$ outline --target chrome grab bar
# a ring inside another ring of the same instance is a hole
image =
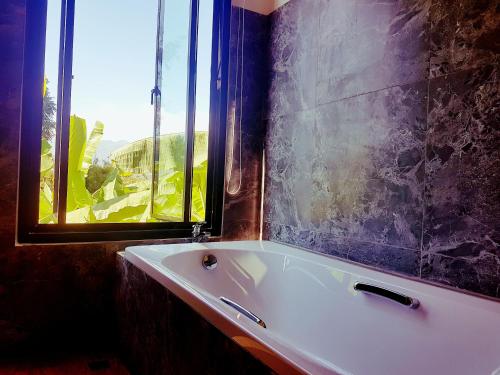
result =
[[[267,328],[265,322],[257,316],[237,303],[225,297],[221,296],[220,299],[221,301],[230,306],[253,321],[259,325],[264,328]]]
[[[417,298],[416,299],[400,293],[392,291],[388,289],[377,286],[371,284],[356,282],[354,285],[354,290],[355,290],[375,295],[383,297],[391,300],[414,309],[418,308],[420,304]]]

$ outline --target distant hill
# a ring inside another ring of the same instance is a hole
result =
[[[102,140],[97,148],[95,156],[100,162],[105,162],[109,160],[109,155],[120,148],[128,144],[130,142],[124,141],[116,141]]]

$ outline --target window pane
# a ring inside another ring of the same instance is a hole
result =
[[[205,220],[206,210],[205,211],[206,199],[208,152],[209,114],[210,106],[211,59],[212,49],[213,0],[200,0],[199,7],[198,40],[197,63],[196,102],[195,131],[192,197],[191,221],[201,221]]]
[[[43,87],[43,112],[40,178],[39,213],[39,223],[44,224],[57,223],[57,216],[54,209],[54,165],[56,126],[57,98],[58,76],[60,26],[61,8],[61,4],[60,0],[48,0],[45,59],[45,77]]]
[[[143,0],[139,2],[131,0],[86,0],[76,1],[73,52],[73,74],[71,98],[71,116],[69,136],[67,212],[66,219],[68,223],[142,222],[151,221],[152,140],[153,130],[153,111],[149,95],[154,81],[156,40],[157,0]]]
[[[161,104],[156,125],[156,143],[158,154],[155,163],[156,172],[155,181],[155,193],[153,207],[153,213],[156,218],[168,221],[183,221],[184,209],[184,191],[185,169],[186,139],[185,133],[186,123],[187,101],[188,62],[190,7],[190,1],[164,0],[162,44],[160,48],[161,63],[159,67],[159,87],[161,94],[159,100]]]

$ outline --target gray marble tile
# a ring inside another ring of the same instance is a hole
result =
[[[388,1],[359,0],[346,2],[336,0],[328,3],[322,15],[320,26],[317,84],[317,102],[320,104],[390,87],[425,80],[428,74],[428,16],[431,0],[410,0]]]
[[[351,241],[350,248],[347,259],[353,261],[374,267],[396,272],[412,276],[418,276],[420,271],[420,249],[408,249],[371,243],[356,241]]]
[[[341,237],[326,233],[300,229],[292,226],[266,222],[264,228],[264,239],[268,239],[319,252],[337,257],[347,259],[359,263],[386,270],[413,276],[418,276],[420,267],[420,250],[403,248],[359,241]]]
[[[275,117],[268,122],[268,136],[266,142],[266,167],[267,171],[265,192],[266,200],[265,221],[277,222],[307,229],[313,214],[311,210],[312,170],[313,159],[317,142],[317,133],[315,129],[315,117],[313,111],[302,111],[285,116]]]
[[[436,77],[456,71],[479,67],[486,64],[500,63],[500,0],[434,0],[430,11],[431,19],[430,48],[431,52],[430,63],[430,77]]]
[[[319,14],[326,0],[292,0],[271,14],[270,61],[270,72],[269,109],[268,116],[272,117],[312,108],[315,104],[315,91],[317,55],[317,37],[319,29]]]
[[[465,257],[481,261],[486,253],[500,259],[500,126],[498,91],[498,68],[493,66],[485,66],[479,69],[464,71],[432,80],[430,86],[429,126],[426,171],[426,209],[424,243],[426,251],[452,257]]]
[[[319,25],[319,46],[331,40],[337,36],[345,36],[356,32],[357,16],[358,5],[357,0],[353,1],[335,0],[328,0],[322,7],[320,14]]]
[[[360,240],[397,246],[415,248],[419,246],[421,233],[423,178],[424,141],[426,106],[426,83],[419,83],[364,95],[319,107],[316,118],[318,137],[313,166],[312,205],[312,224],[314,229]]]
[[[500,297],[500,263],[498,259],[490,254],[484,254],[479,258],[472,259],[456,258],[427,253],[423,257],[421,278],[449,286],[483,294],[492,297]]]
[[[276,241],[303,248],[342,258],[347,258],[350,246],[350,241],[345,238],[340,238],[328,233],[324,233],[301,229],[292,226],[275,223],[264,222],[263,239]]]
[[[500,176],[500,161],[497,67],[500,0],[354,0],[350,1],[332,0],[317,2],[317,9],[307,9],[311,1],[292,0],[273,17],[271,30],[272,78],[268,131],[266,139],[268,158],[266,181],[265,216],[269,238],[323,252],[330,250],[343,258],[348,251],[352,260],[416,276],[421,265],[427,279],[492,295],[499,294],[493,281],[500,276],[489,267],[500,258]],[[420,265],[418,250],[424,251],[428,260]],[[460,267],[464,274],[465,282],[460,282]],[[316,79],[316,89],[311,88],[311,79]],[[444,77],[447,72],[463,72]],[[310,120],[310,113],[314,113],[315,121]],[[315,54],[318,65],[312,65]],[[305,20],[318,21],[318,26]]]

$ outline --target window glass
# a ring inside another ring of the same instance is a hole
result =
[[[86,0],[76,1],[75,8],[71,102],[71,113],[69,137],[67,207],[66,222],[71,223],[114,223],[151,221],[150,213],[152,168],[153,111],[149,95],[154,78],[155,66],[156,25],[158,0],[143,0],[139,2],[131,0]]]
[[[197,63],[196,92],[195,138],[194,147],[193,178],[192,194],[191,217],[191,221],[201,221],[205,220],[206,211],[205,207],[206,203],[207,176],[208,154],[208,147],[210,100],[211,66],[212,44],[213,12],[213,1],[209,0],[200,0],[199,9],[198,38]]]
[[[41,146],[40,184],[39,205],[39,223],[44,224],[57,223],[57,217],[54,202],[55,181],[54,166],[55,156],[57,101],[59,50],[61,7],[60,0],[48,0],[46,38],[45,58],[43,90],[43,114]]]
[[[206,215],[206,207],[213,17],[213,0],[199,0],[197,39],[191,34],[192,2],[168,0],[113,0],[103,1],[95,0],[75,1],[73,33],[68,32],[65,37],[72,38],[71,87],[69,92],[58,93],[61,22],[61,0],[48,0],[47,31],[45,58],[45,78],[43,86],[43,114],[38,223],[43,224],[57,224],[57,207],[61,206],[57,196],[64,176],[59,179],[58,170],[67,171],[66,212],[58,217],[62,224],[124,223],[203,221]],[[192,185],[186,184],[186,161],[188,139],[193,141]],[[69,121],[59,114],[62,107],[57,94],[69,101]],[[190,66],[189,51],[195,41],[197,67]],[[187,135],[188,116],[194,120],[194,140]],[[194,95],[194,116],[188,104],[189,91]],[[67,149],[59,150],[58,144],[65,145],[67,128]],[[191,198],[190,210],[185,211],[187,198]]]
[[[161,94],[157,99],[161,109],[157,112],[156,127],[157,140],[156,138],[157,156],[155,162],[155,193],[153,207],[153,214],[156,218],[168,221],[183,221],[184,215],[184,194],[186,151],[186,129],[188,84],[188,59],[189,51],[191,6],[190,1],[164,0],[163,5],[163,28],[159,32],[161,37],[158,54],[160,59],[158,69],[159,90]]]

